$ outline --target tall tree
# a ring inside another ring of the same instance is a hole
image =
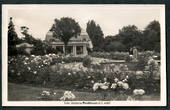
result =
[[[160,25],[159,21],[153,20],[155,21],[151,21],[147,26],[145,29],[145,31],[150,30],[155,31],[156,35],[155,38],[156,36],[156,41],[158,41],[159,43],[160,39]]]
[[[10,17],[10,21],[8,27],[8,55],[16,55],[17,54],[16,45],[17,44],[19,39],[17,33],[15,31],[14,25],[12,19],[12,17]]]
[[[60,19],[55,19],[55,22],[50,30],[51,31],[53,32],[53,37],[59,38],[60,40],[64,42],[64,43],[65,48],[68,43],[70,39],[70,38],[75,36],[76,38],[79,34],[80,36],[81,31],[81,27],[79,26],[78,22],[77,22],[72,18],[66,17],[64,17]],[[65,49],[64,52],[65,54]]]
[[[148,24],[143,32],[143,48],[146,50],[151,50],[160,51],[160,23],[157,21],[155,20],[153,21]]]
[[[138,29],[135,25],[127,25],[129,26],[124,26],[123,28],[119,30],[119,34],[117,35],[120,37],[117,37],[118,42],[119,41],[126,46],[126,51],[129,51],[130,48],[135,47],[133,46],[140,47],[141,46],[142,32],[139,30]]]
[[[94,20],[90,20],[92,21],[88,21],[86,29],[86,31],[88,34],[92,42],[94,50],[97,51],[101,50],[103,43],[104,39],[103,35],[104,37],[103,31],[102,31],[100,26],[97,24],[97,26]]]

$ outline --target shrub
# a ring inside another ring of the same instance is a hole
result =
[[[114,85],[119,86],[118,82],[126,85],[120,87],[122,87],[126,86],[125,88],[128,93],[132,92],[134,88],[135,89],[141,89],[141,88],[147,91],[147,93],[158,92],[159,92],[159,81],[158,81],[154,79],[150,80],[147,78],[143,77],[139,79],[136,77],[136,73],[135,71],[131,71],[128,69],[128,65],[120,64],[103,64],[97,63],[93,64],[93,63],[90,57],[88,56],[83,59],[83,64],[85,67],[82,66],[82,63],[75,63],[67,64],[59,63],[56,65],[50,65],[52,61],[52,59],[57,57],[57,55],[49,54],[51,55],[40,56],[36,56],[32,55],[28,57],[29,56],[17,56],[9,57],[8,64],[8,76],[9,82],[20,83],[24,83],[35,84],[48,87],[57,87],[65,89],[76,89],[80,90],[81,89],[92,90],[93,85],[96,83],[103,84],[107,83],[109,85],[103,86],[103,88],[107,86],[108,90],[117,91],[122,91],[118,89],[120,88],[115,89]],[[93,67],[92,65],[96,66],[98,67]],[[58,57],[59,58],[62,60],[62,58]],[[91,67],[89,68],[85,68],[87,67]],[[153,64],[153,62],[150,63]],[[103,67],[102,69],[100,68]],[[142,72],[145,73],[147,72]],[[111,87],[112,84],[112,89]]]
[[[153,52],[151,51],[145,51],[147,52],[140,53],[138,57],[138,61],[136,65],[136,70],[144,70],[145,66],[146,66],[149,59],[149,57],[153,56]]]
[[[78,62],[82,62],[83,61],[83,57],[74,57],[70,56],[72,57],[62,57],[64,58],[60,57],[54,57],[51,63],[51,64],[62,63],[62,62],[67,63]]]
[[[103,58],[107,59],[120,60],[124,60],[125,58],[128,54],[127,52],[108,52],[110,53],[106,52],[94,52],[90,54],[92,57]]]
[[[129,62],[133,59],[128,55],[125,56],[125,61],[128,62]]]
[[[86,67],[90,67],[91,65],[92,60],[91,59],[89,56],[86,56],[83,60],[83,66]]]

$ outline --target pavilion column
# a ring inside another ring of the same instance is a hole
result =
[[[76,56],[77,55],[76,46],[77,45],[73,45],[73,55]]]
[[[87,54],[87,49],[85,43],[83,46],[83,55],[86,56]]]
[[[63,45],[63,52],[65,55],[65,45]]]

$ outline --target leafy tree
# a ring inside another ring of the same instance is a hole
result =
[[[10,17],[10,21],[8,27],[8,55],[16,55],[17,54],[16,45],[17,44],[19,39],[17,33],[15,31],[14,25],[12,19],[12,17]]]
[[[139,30],[138,29],[135,25],[127,25],[129,26],[124,26],[123,28],[119,30],[119,34],[117,35],[120,37],[117,37],[117,40],[123,44],[124,44],[126,48],[126,52],[127,51],[131,50],[129,49],[135,46],[140,47],[141,45],[142,36],[142,32]]]
[[[160,25],[159,21],[153,20],[155,21],[150,22],[145,29],[145,31],[150,30],[155,31],[156,32],[156,36],[154,37],[156,37],[156,41],[158,41],[159,43],[160,39]]]
[[[92,42],[94,51],[98,51],[102,49],[104,39],[103,35],[104,37],[104,35],[99,25],[97,23],[97,26],[94,20],[90,20],[92,21],[88,21],[86,30]]]
[[[60,19],[55,19],[55,22],[50,30],[51,31],[53,32],[53,36],[60,39],[60,40],[64,42],[64,46],[66,47],[70,39],[70,38],[75,36],[76,38],[79,34],[80,36],[81,30],[81,29],[78,23],[79,22],[77,22],[73,19],[68,17],[64,17]],[[65,49],[64,52],[65,54]]]
[[[148,24],[143,32],[143,44],[142,42],[143,46],[141,46],[145,49],[143,50],[154,50],[159,52],[160,50],[160,26],[159,22],[154,20],[155,21],[153,21]]]
[[[110,45],[106,45],[106,47],[105,51],[111,52],[112,51],[117,51],[122,52],[120,51],[125,51],[125,47],[121,42],[117,41],[113,41],[108,44]]]
[[[33,49],[31,53],[37,55],[41,55],[45,54],[45,46],[44,48],[45,45],[41,39],[37,39],[33,37],[33,36],[28,33],[29,29],[28,27],[24,26],[22,26],[21,29],[22,32],[21,32],[24,36],[23,42],[28,42],[26,43],[33,44],[34,45]]]

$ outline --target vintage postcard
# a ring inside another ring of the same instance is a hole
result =
[[[5,106],[166,106],[167,102],[166,83],[166,47],[165,24],[165,5],[159,4],[153,5],[125,4],[127,5],[110,4],[104,5],[100,4],[96,5],[80,4],[42,4],[4,4],[2,7],[2,88],[2,105]]]

